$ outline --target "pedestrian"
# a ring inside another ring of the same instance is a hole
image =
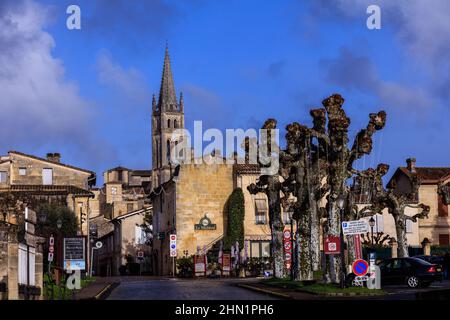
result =
[[[449,252],[446,252],[444,256],[443,263],[444,275],[444,279],[449,279],[450,260],[450,256]]]

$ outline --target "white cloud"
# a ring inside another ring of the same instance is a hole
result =
[[[117,63],[113,61],[110,52],[104,51],[99,54],[96,66],[99,80],[101,84],[109,86],[128,98],[128,99],[132,99],[137,102],[150,104],[150,100],[149,89],[141,72],[134,68],[130,68],[126,69]]]
[[[55,42],[52,36],[43,30],[50,13],[47,8],[31,1],[5,1],[0,6],[0,71],[0,108],[2,116],[0,131],[2,146],[14,147],[29,143],[31,139],[35,145],[63,139],[84,139],[83,129],[89,118],[89,103],[79,96],[77,85],[66,80],[63,62],[52,55]]]

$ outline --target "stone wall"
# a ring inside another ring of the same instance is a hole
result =
[[[43,182],[42,177],[42,170],[45,168],[53,169],[53,185],[72,185],[80,188],[87,189],[88,187],[88,179],[91,174],[89,173],[74,169],[55,163],[48,162],[17,154],[11,153],[10,155],[12,162],[11,168],[9,172],[11,179],[11,184],[17,185],[21,184],[28,185],[42,185]],[[19,168],[26,168],[26,175],[19,175]]]
[[[438,217],[438,200],[437,185],[422,185],[419,190],[419,202],[423,203],[430,206],[430,212],[428,218],[419,220],[419,234],[421,241],[425,238],[428,238],[432,245],[439,245],[439,235],[442,234],[448,235],[450,232],[450,217]],[[446,182],[450,181],[449,178]]]

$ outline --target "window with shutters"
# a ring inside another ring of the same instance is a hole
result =
[[[439,194],[438,197],[438,217],[448,217],[448,205],[445,204],[443,196]]]
[[[384,226],[383,215],[379,214],[375,215],[375,222],[376,220],[375,230],[377,233],[384,232]]]
[[[7,179],[7,172],[5,171],[0,171],[0,183],[6,183]]]
[[[406,233],[413,233],[413,221],[412,221],[408,219],[407,221],[406,219]]]
[[[43,185],[53,185],[53,169],[49,168],[44,168],[43,170],[42,168],[42,173]]]
[[[267,209],[267,203],[266,199],[262,198],[260,199],[255,199],[255,223],[258,224],[266,224],[266,215],[268,210]]]

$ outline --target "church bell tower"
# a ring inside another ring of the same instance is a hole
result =
[[[173,139],[172,135],[175,130],[180,129],[184,129],[184,108],[183,97],[181,93],[178,102],[177,100],[171,67],[168,46],[166,45],[165,53],[162,76],[158,100],[157,102],[154,94],[152,101],[152,185],[154,189],[170,179],[175,166],[170,164],[170,152],[174,145],[178,144],[180,139]]]

